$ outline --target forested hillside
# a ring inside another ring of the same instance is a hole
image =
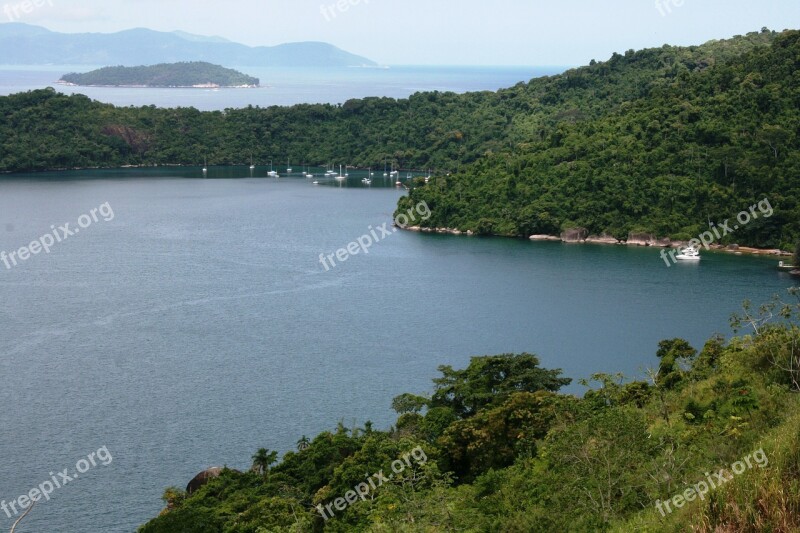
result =
[[[798,201],[800,194],[800,33],[789,32],[779,37],[771,47],[760,47],[724,62],[711,60],[691,68],[684,63],[676,64],[664,77],[642,86],[641,94],[589,119],[578,104],[573,106],[573,116],[542,126],[539,114],[520,114],[512,136],[514,149],[487,155],[465,172],[414,189],[411,202],[427,201],[434,213],[425,225],[505,235],[557,234],[564,228],[584,227],[594,234],[607,233],[623,239],[631,232],[644,232],[686,240],[708,229],[708,222],[721,223],[767,197],[777,214],[743,229],[724,241],[790,249],[800,235]],[[566,90],[555,93],[556,106],[573,98],[573,87],[592,88],[599,72],[613,70],[621,58],[587,68],[560,79]],[[652,50],[630,55],[629,62],[664,64],[670,59],[666,52]],[[608,98],[596,88],[599,103],[606,103]]]
[[[232,109],[222,112],[200,112],[194,109],[118,108],[47,89],[0,98],[0,171],[128,165],[199,164],[207,157],[209,164],[245,163],[251,154],[260,162],[290,158],[310,164],[336,163],[380,167],[386,162],[402,168],[435,168],[437,178],[413,191],[412,200],[426,199],[435,214],[426,224],[492,234],[524,236],[578,226],[624,238],[632,230],[679,238],[693,237],[711,221],[720,222],[768,196],[777,214],[748,226],[733,237],[739,244],[788,248],[800,238],[797,201],[798,151],[798,84],[798,31],[776,33],[765,30],[696,47],[670,47],[628,52],[561,75],[537,79],[494,93],[418,93],[407,99],[369,98],[333,105]]]
[[[128,67],[121,66],[107,67],[84,73],[70,73],[62,76],[62,81],[78,85],[97,86],[136,86],[159,87],[188,87],[204,84],[213,84],[223,87],[254,86],[259,85],[259,79],[234,70],[205,62],[181,62],[169,64],[160,64],[148,66]]]
[[[711,338],[699,352],[682,339],[664,340],[657,346],[658,366],[646,379],[630,381],[611,375],[592,375],[593,389],[582,399],[554,392],[569,381],[556,370],[543,370],[532,354],[474,357],[466,370],[441,367],[431,395],[422,390],[396,397],[392,406],[400,414],[393,429],[378,431],[367,421],[363,427],[339,427],[310,439],[298,435],[298,450],[288,452],[276,466],[277,454],[263,448],[253,455],[253,470],[244,473],[228,470],[188,496],[180,487],[165,490],[166,510],[141,529],[141,533],[206,532],[411,532],[434,531],[494,532],[699,531],[797,531],[800,527],[800,439],[797,301],[787,303],[788,324],[764,321],[784,306],[776,300],[759,313],[748,307],[733,324],[749,333],[726,342],[720,337]]]

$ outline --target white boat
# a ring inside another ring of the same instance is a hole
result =
[[[346,180],[346,176],[344,175],[342,175],[342,168],[340,164],[339,176],[338,174],[335,178],[335,179],[341,181]]]
[[[273,177],[278,177],[278,173],[273,169],[273,163],[271,159],[270,164],[270,171],[268,172],[268,176]]]
[[[682,250],[676,257],[677,260],[688,261],[698,261],[701,259],[699,250],[694,247],[690,246]]]
[[[253,159],[251,155],[250,169],[250,170],[254,170],[256,168],[254,164],[253,163]]]
[[[293,170],[290,165],[290,162],[288,158],[287,161],[287,174],[291,174]]]
[[[314,186],[315,185],[319,185],[317,184],[321,183],[317,180],[313,181]]]
[[[207,157],[204,161],[204,165],[202,169],[203,174],[208,172],[207,163]]]

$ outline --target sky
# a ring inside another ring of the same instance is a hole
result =
[[[304,41],[323,41],[386,65],[547,65],[570,66],[587,64],[591,59],[606,60],[615,52],[659,46],[665,44],[690,45],[762,29],[800,29],[800,0],[787,0],[385,0],[0,0],[3,5],[2,21],[24,22],[63,32],[111,32],[140,27],[163,31],[179,30],[202,35],[214,35],[252,46]],[[29,14],[20,9],[24,1],[37,3],[28,5]]]

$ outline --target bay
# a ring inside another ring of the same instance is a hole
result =
[[[129,532],[161,511],[160,494],[170,485],[184,486],[196,473],[214,464],[248,469],[251,455],[261,446],[286,453],[303,434],[312,437],[341,423],[352,428],[370,420],[383,429],[394,423],[390,400],[401,392],[428,393],[438,365],[467,366],[470,356],[525,351],[537,353],[546,368],[561,368],[574,380],[598,372],[620,372],[639,378],[654,363],[658,340],[682,336],[698,348],[715,332],[729,334],[728,317],[747,298],[759,303],[797,283],[775,269],[776,259],[705,253],[701,264],[665,266],[656,249],[532,242],[515,239],[464,237],[396,232],[326,272],[318,255],[333,253],[390,220],[401,191],[379,176],[365,188],[357,171],[345,185],[330,180],[315,186],[304,178],[265,179],[266,168],[210,168],[207,180],[197,168],[106,170],[7,176],[0,179],[0,251],[14,251],[67,222],[74,229],[80,216],[107,202],[114,219],[101,218],[44,252],[7,269],[0,262],[0,455],[0,499],[12,500],[105,445],[114,458],[110,465],[92,468],[36,506],[25,522],[27,530],[45,532]],[[9,528],[13,520],[0,513],[0,526]],[[575,383],[566,390],[581,393]]]

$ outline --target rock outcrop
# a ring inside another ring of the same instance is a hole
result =
[[[211,480],[220,476],[223,469],[219,467],[212,467],[200,473],[196,476],[187,484],[186,491],[187,495],[190,495],[205,485]]]
[[[641,233],[631,232],[628,236],[626,243],[629,245],[648,246],[652,246],[657,245],[658,239],[654,235],[646,233]]]
[[[568,229],[562,232],[560,237],[563,242],[572,243],[580,243],[585,241],[589,234],[589,231],[585,228],[571,228],[573,229]]]
[[[596,235],[592,235],[588,236],[585,240],[586,243],[601,244],[619,244],[620,242],[618,239],[610,235],[603,234],[598,236]]]

